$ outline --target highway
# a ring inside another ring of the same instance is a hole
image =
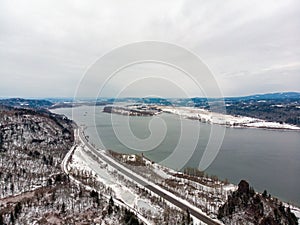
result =
[[[146,182],[142,179],[136,174],[132,171],[132,172],[127,171],[130,169],[126,168],[126,169],[121,165],[111,160],[113,159],[109,159],[109,156],[102,154],[89,143],[82,132],[80,132],[78,128],[78,134],[79,138],[89,149],[92,152],[100,158],[105,162],[116,169],[123,174],[133,180],[139,184],[144,186],[147,189],[160,196],[171,203],[185,211],[188,209],[191,215],[192,215],[201,221],[209,225],[219,225],[221,224],[207,216],[200,213],[190,206],[166,193],[164,193],[168,191],[163,191],[156,187]]]

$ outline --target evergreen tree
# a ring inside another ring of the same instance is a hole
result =
[[[139,222],[135,214],[129,210],[125,209],[123,219],[124,223],[128,225],[139,225]]]
[[[187,215],[187,224],[190,224],[191,222],[191,218],[190,213],[188,209],[188,207],[186,211]]]
[[[265,198],[267,198],[267,192],[268,191],[264,190],[262,196]]]
[[[15,217],[12,211],[10,214],[10,220],[11,224],[15,224]]]
[[[65,203],[63,202],[61,209],[61,213],[65,213]]]
[[[114,206],[114,202],[112,196],[111,196],[109,201],[109,205]]]
[[[21,203],[19,202],[18,202],[15,207],[14,212],[15,210],[15,217],[17,218],[20,213],[21,213],[22,207]]]
[[[109,203],[108,210],[108,215],[111,215],[113,213],[113,209],[111,205]]]
[[[3,216],[4,215],[0,214],[0,225],[4,225],[4,221]]]
[[[14,183],[11,183],[10,189],[13,194],[14,191]]]

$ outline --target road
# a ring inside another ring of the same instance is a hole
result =
[[[163,191],[156,187],[146,182],[133,172],[129,172],[128,169],[124,169],[124,167],[114,162],[106,156],[101,153],[97,150],[89,143],[85,137],[82,132],[78,131],[78,136],[79,134],[80,139],[89,149],[91,151],[100,158],[108,164],[116,169],[123,174],[146,188],[156,194],[160,196],[171,203],[185,211],[188,209],[191,215],[192,215],[201,221],[209,225],[219,225],[222,223],[219,223],[207,216],[202,214],[197,211],[192,207],[171,196],[167,194]]]

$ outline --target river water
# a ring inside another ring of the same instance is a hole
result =
[[[300,206],[300,131],[294,131],[272,130],[249,128],[227,128],[220,126],[216,126],[215,129],[225,129],[225,135],[220,149],[215,159],[205,171],[209,174],[213,174],[223,179],[227,178],[231,182],[237,184],[242,179],[247,180],[256,190],[261,191],[266,190],[274,196],[276,196],[283,200]],[[162,124],[167,128],[164,137],[154,135],[154,143],[156,139],[158,143],[152,150],[144,151],[144,155],[150,159],[175,169],[181,169],[182,165],[189,167],[198,167],[201,158],[208,141],[212,126],[195,120],[181,119],[177,115],[163,113],[159,117],[160,119],[156,121],[153,117],[130,117],[113,114],[113,127],[112,124],[112,114],[102,113],[103,107],[82,106],[74,109],[72,114],[72,108],[51,110],[56,113],[63,114],[76,121],[77,125],[84,125],[87,127],[85,132],[89,137],[90,142],[94,143],[97,147],[108,149],[124,153],[137,153],[131,147],[130,143],[125,143],[126,139],[135,142],[132,133],[139,139],[144,140],[151,136],[151,132],[160,134],[163,130]],[[190,128],[183,131],[185,132],[183,144],[178,147],[184,159],[187,154],[188,158],[186,163],[177,162],[178,164],[164,160],[174,151],[180,139],[183,126]],[[121,130],[121,135],[123,139],[119,140],[114,132]],[[123,128],[129,125],[131,129],[131,132],[124,132]],[[196,128],[200,128],[200,134],[195,134]],[[139,145],[141,151],[143,145]]]

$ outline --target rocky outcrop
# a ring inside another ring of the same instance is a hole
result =
[[[253,188],[251,188],[248,182],[244,180],[241,180],[238,186],[238,189],[229,196],[227,201],[224,205],[219,208],[218,218],[226,224],[242,224],[277,225],[286,224],[293,225],[297,225],[298,223],[296,216],[290,211],[290,208],[284,206],[282,202],[278,201],[278,199],[272,197],[264,192],[264,194],[256,193]]]

